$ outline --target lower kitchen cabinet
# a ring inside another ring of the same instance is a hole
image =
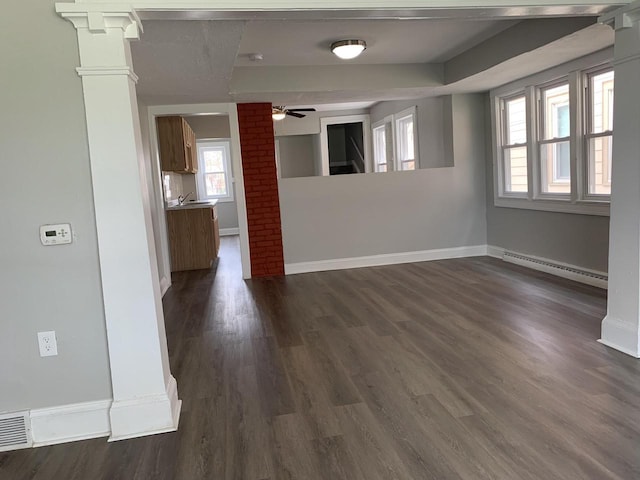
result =
[[[207,269],[217,257],[220,245],[217,212],[217,207],[211,207],[174,209],[167,211],[167,224],[170,247],[171,265],[171,272],[188,270]]]

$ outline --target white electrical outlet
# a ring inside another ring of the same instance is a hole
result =
[[[40,357],[53,356],[58,355],[56,338],[55,331],[48,331],[46,332],[38,332],[38,341],[40,353]]]

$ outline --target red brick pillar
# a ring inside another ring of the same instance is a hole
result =
[[[241,147],[250,251],[250,258],[252,277],[284,275],[284,265],[279,198],[276,167],[273,122],[271,115],[273,106],[269,103],[237,104]]]

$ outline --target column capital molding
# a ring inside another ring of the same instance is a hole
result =
[[[640,0],[636,0],[629,4],[604,15],[599,18],[598,22],[611,26],[615,30],[620,30],[635,27],[640,23]]]
[[[56,3],[56,12],[62,17],[70,21],[77,30],[85,29],[94,34],[106,34],[108,29],[121,29],[125,38],[130,40],[139,39],[143,30],[142,23],[136,12],[130,4],[103,4],[71,3]]]

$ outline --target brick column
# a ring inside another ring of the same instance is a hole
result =
[[[279,198],[276,167],[273,122],[271,115],[272,107],[270,103],[237,104],[246,202],[251,270],[253,277],[284,275],[284,265]]]

